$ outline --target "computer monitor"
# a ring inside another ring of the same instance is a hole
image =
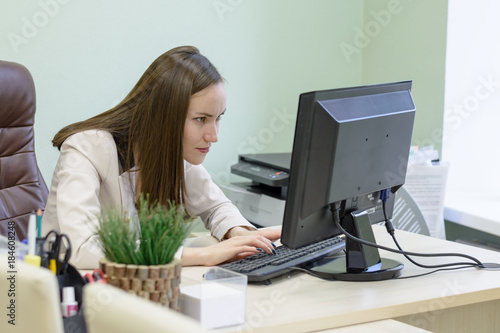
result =
[[[415,115],[415,107],[411,94],[412,81],[390,83],[311,92],[300,95],[291,162],[287,198],[285,207],[281,242],[288,247],[295,248],[341,234],[335,223],[332,209],[334,206],[341,226],[355,236],[375,243],[371,224],[385,221],[380,195],[382,191],[389,190],[391,194],[385,205],[387,218],[391,218],[394,204],[394,193],[404,184]],[[345,264],[341,259],[320,269],[331,270],[333,277],[345,280],[379,280],[393,277],[399,274],[402,264],[388,260],[381,260],[377,249],[346,239],[346,251]]]

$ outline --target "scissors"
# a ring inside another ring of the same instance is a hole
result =
[[[84,280],[88,283],[107,283],[107,281],[105,277],[103,272],[99,269],[95,269],[90,273],[88,273],[84,275]]]
[[[48,254],[49,258],[49,268],[53,273],[57,275],[62,274],[66,274],[67,269],[70,256],[71,256],[71,245],[68,235],[61,233],[60,235],[56,230],[52,230],[45,236],[45,242],[49,244]],[[61,262],[60,254],[64,249],[65,247],[65,252],[63,260]]]

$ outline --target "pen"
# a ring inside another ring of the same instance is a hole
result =
[[[49,268],[48,266],[49,270],[50,270],[55,274],[57,274],[57,265],[56,260],[55,258],[51,258],[50,260],[49,258]]]
[[[30,214],[29,220],[28,231],[28,254],[24,256],[24,261],[32,265],[36,266],[40,266],[41,261],[41,257],[37,255],[35,255],[36,237],[36,219],[34,214]]]
[[[49,269],[55,274],[57,274],[57,259],[59,251],[59,236],[60,235],[56,234],[55,239],[52,245],[51,249],[49,253]]]
[[[37,237],[41,237],[41,228],[42,210],[40,209],[38,209],[36,213],[37,231]]]

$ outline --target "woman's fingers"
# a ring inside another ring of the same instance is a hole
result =
[[[263,236],[268,239],[272,240],[276,240],[280,238],[281,238],[281,229],[260,229],[255,232]]]
[[[260,235],[256,234],[257,235],[243,236],[236,236],[223,242],[234,242],[239,245],[251,245],[258,249],[260,249],[269,254],[275,253],[274,246],[272,242],[268,239]]]
[[[274,243],[268,238],[265,236],[272,236],[273,238],[280,235],[280,231],[272,230],[274,231],[261,234],[256,231],[244,235],[232,237],[217,244],[215,244],[205,248],[205,265],[217,265],[224,262],[237,260],[262,252],[272,255],[276,253]]]

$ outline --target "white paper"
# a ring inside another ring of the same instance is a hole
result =
[[[421,211],[429,228],[431,236],[445,239],[445,234],[443,213],[446,188],[446,184],[449,166],[448,163],[442,163],[438,165],[418,164],[410,164],[407,171],[406,180],[404,187],[414,200]]]

